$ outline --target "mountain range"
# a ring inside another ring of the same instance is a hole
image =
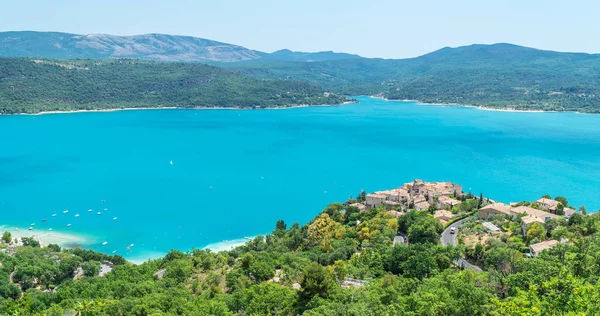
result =
[[[17,32],[0,32],[0,56],[9,57],[21,57],[67,59],[136,59],[154,61],[169,61],[214,63],[219,62],[236,62],[261,60],[276,61],[312,61],[335,60],[350,58],[360,58],[360,56],[342,53],[326,52],[310,53],[294,52],[285,49],[274,52],[270,54],[249,49],[240,46],[196,37],[161,34],[150,34],[130,36],[121,36],[102,34],[90,34],[84,35],[54,32],[15,31]]]
[[[165,62],[209,63],[239,75],[262,80],[302,81],[321,86],[325,91],[348,95],[376,95],[391,99],[408,99],[431,103],[465,104],[478,106],[524,110],[539,110],[600,112],[600,54],[570,53],[541,50],[505,43],[488,45],[478,44],[453,48],[447,47],[415,58],[399,59],[366,58],[351,54],[331,52],[318,52],[314,53],[296,52],[285,49],[270,53],[261,52],[230,44],[199,38],[159,34],[131,36],[119,36],[95,34],[84,35],[50,32],[26,32],[0,32],[0,57],[18,57],[62,59],[134,59]],[[119,66],[111,66],[116,71]],[[181,67],[174,65],[165,67]]]

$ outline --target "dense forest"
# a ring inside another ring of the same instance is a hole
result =
[[[42,60],[11,58],[0,58],[0,114],[21,113],[34,113],[42,111],[73,110],[90,110],[114,108],[157,107],[235,107],[246,108],[281,107],[301,105],[339,104],[348,100],[347,98],[326,92],[321,88],[313,84],[291,80],[263,79],[252,78],[217,67],[194,63],[168,63],[146,62],[131,60],[97,61],[85,60]]]
[[[20,247],[7,246],[13,239],[7,231],[2,238],[5,250],[0,255],[0,314],[7,315],[595,315],[600,314],[600,215],[585,215],[585,208],[568,219],[561,218],[534,225],[523,235],[519,222],[498,216],[491,220],[503,230],[496,234],[488,233],[475,217],[467,218],[467,224],[461,229],[457,247],[439,245],[440,234],[445,227],[427,211],[410,210],[400,217],[381,206],[364,212],[349,204],[356,201],[351,200],[346,203],[335,203],[328,206],[315,218],[304,226],[278,221],[272,233],[258,237],[231,251],[215,253],[208,250],[172,251],[162,258],[135,265],[121,258],[79,249],[61,249],[56,244],[41,248],[34,240],[24,239]],[[468,194],[460,198],[463,202],[450,209],[452,213],[470,215],[489,200]],[[552,239],[560,241],[558,245],[534,257],[528,256],[528,243]],[[463,256],[483,268],[482,272],[462,270],[453,263]],[[115,265],[112,272],[98,276],[99,265],[107,260]],[[408,243],[393,243],[399,234],[408,238]],[[475,245],[468,242],[468,236],[475,236]]]
[[[364,58],[310,62],[254,62],[221,64],[245,74],[263,78],[302,80],[318,84],[335,92],[352,95],[380,95],[390,99],[408,99],[431,103],[448,103],[528,110],[549,110],[600,113],[600,54],[564,53],[538,50],[509,44],[476,45],[454,48],[445,48],[419,57],[407,59],[370,59]]]

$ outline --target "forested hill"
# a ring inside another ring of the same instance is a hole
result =
[[[445,48],[416,58],[391,60],[387,59],[350,59],[315,62],[259,62],[248,64],[237,63],[225,65],[246,74],[263,78],[278,78],[304,80],[347,94],[379,94],[391,99],[413,99],[433,103],[454,103],[504,108],[581,111],[600,113],[600,54],[566,53],[540,50],[508,44],[489,45],[476,45],[454,48]]]
[[[194,63],[162,63],[127,60],[108,61],[40,60],[13,58],[0,58],[0,113],[34,113],[42,111],[104,109],[138,107],[239,107],[243,108],[260,107],[281,107],[299,105],[339,104],[349,99],[328,93],[319,87],[309,83],[290,80],[268,80],[248,77],[221,68]]]
[[[195,250],[185,253],[173,250],[164,257],[135,266],[122,258],[79,249],[65,250],[54,244],[41,249],[35,240],[23,237],[16,246],[9,231],[3,234],[0,256],[0,315],[283,315],[327,316],[348,315],[364,316],[397,315],[491,315],[600,315],[600,232],[600,216],[575,213],[567,220],[561,217],[524,226],[521,214],[516,217],[498,215],[488,218],[500,231],[491,233],[476,216],[466,218],[457,232],[458,247],[439,245],[443,226],[428,210],[403,212],[389,211],[395,206],[384,203],[371,210],[361,210],[348,202],[330,204],[306,226],[278,221],[269,235],[257,237],[234,250],[216,253],[206,250]],[[489,202],[469,194],[459,197],[462,202],[446,210],[456,216],[469,214]],[[482,267],[484,271],[463,270],[453,262],[463,257]],[[536,257],[529,257],[530,246],[543,240],[555,246],[549,249],[536,251]],[[111,272],[99,276],[100,264],[115,264]],[[408,243],[401,242],[406,236]]]

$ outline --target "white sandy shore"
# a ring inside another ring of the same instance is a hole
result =
[[[134,110],[153,110],[176,109],[206,110],[268,110],[287,109],[311,107],[332,107],[355,103],[357,103],[352,101],[348,101],[341,104],[332,104],[314,105],[304,104],[296,105],[261,108],[226,107],[213,107],[209,106],[203,107],[171,107],[173,106],[165,107],[145,107],[123,108],[102,109],[88,110],[79,110],[57,111],[44,111],[36,113],[18,113],[14,115],[28,115],[35,116],[39,115],[56,114],[86,113],[101,112],[129,111]]]
[[[433,106],[463,107],[471,108],[475,109],[489,111],[510,112],[514,112],[537,113],[553,113],[559,111],[532,110],[521,110],[510,107],[504,108],[498,108],[482,106],[468,105],[459,104],[451,103],[427,103],[421,102],[417,100],[391,100],[383,97],[377,96],[370,96],[371,98],[380,99],[392,102],[408,102],[417,103],[418,105]],[[579,113],[578,111],[574,113]]]
[[[94,240],[90,237],[72,233],[59,232],[59,231],[38,230],[34,229],[30,231],[27,227],[20,227],[16,230],[17,227],[4,226],[0,226],[0,232],[9,231],[13,238],[18,238],[20,243],[21,238],[26,237],[32,237],[40,242],[41,246],[46,246],[49,244],[57,244],[62,247],[85,246],[94,243]]]
[[[254,239],[255,237],[254,235],[253,237],[249,237],[231,240],[224,241],[210,244],[204,247],[203,249],[209,249],[214,252],[227,251],[231,250],[239,246],[243,246],[244,245],[250,240]]]

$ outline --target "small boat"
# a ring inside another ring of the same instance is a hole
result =
[[[50,228],[47,230],[52,231],[52,228]]]
[[[30,224],[30,226],[35,226],[35,223],[31,223],[33,224]]]
[[[173,165],[173,161],[171,159],[170,164],[171,165]]]
[[[58,215],[56,214],[52,214],[52,217],[56,217]]]
[[[29,230],[32,230],[33,228],[34,227],[29,227]]]
[[[113,217],[113,220],[117,220],[117,217]]]
[[[70,227],[71,225],[72,224],[67,224],[67,227]]]
[[[106,241],[101,244],[104,246],[108,244],[108,243]]]
[[[104,211],[107,211],[108,209],[109,208],[104,208]]]
[[[63,213],[68,213],[69,211],[68,210],[64,210]]]
[[[92,212],[92,209],[88,209],[88,212]]]
[[[79,217],[79,214],[75,214],[75,217]]]
[[[112,252],[113,254],[117,252],[117,250],[115,250]]]
[[[15,228],[15,231],[18,231],[19,229],[20,228]]]
[[[130,251],[132,249],[129,247],[130,246],[126,247],[126,250]]]
[[[101,215],[101,212],[97,212],[97,215]]]
[[[134,246],[133,242],[131,245],[130,243],[130,247],[133,247]]]
[[[48,220],[45,218],[41,220],[43,221],[41,222],[46,222]]]
[[[106,201],[103,199],[100,201],[103,203]]]

